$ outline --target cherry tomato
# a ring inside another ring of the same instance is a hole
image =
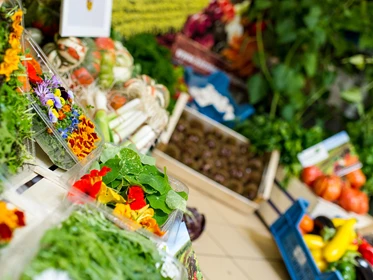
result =
[[[301,231],[301,232],[308,233],[312,231],[314,227],[314,222],[312,218],[309,215],[305,214],[302,219],[300,223],[299,227]]]

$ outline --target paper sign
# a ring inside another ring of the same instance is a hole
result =
[[[90,37],[110,37],[110,32],[112,9],[112,0],[63,0],[61,5],[60,32],[61,36]]]
[[[343,131],[327,139],[316,145],[309,148],[298,154],[298,158],[304,168],[315,165],[325,174],[334,174],[338,176],[343,176],[362,167],[358,157],[351,143],[348,134],[344,131]]]

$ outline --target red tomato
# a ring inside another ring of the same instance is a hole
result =
[[[344,186],[342,189],[342,192],[339,201],[340,206],[346,210],[346,211],[350,211],[354,212],[358,214],[365,214],[368,212],[369,208],[369,201],[368,197],[364,192]]]
[[[362,171],[361,168],[350,173],[345,176],[346,178],[350,183],[352,188],[359,189],[366,183],[366,177]]]
[[[323,175],[321,171],[318,167],[314,166],[310,166],[303,169],[301,176],[302,177],[302,181],[309,186],[313,186],[312,185],[317,178],[322,175]]]
[[[340,197],[343,183],[341,179],[337,176],[333,175],[322,175],[317,178],[313,185],[313,189],[315,193],[326,200],[330,201],[334,201],[338,199]]]

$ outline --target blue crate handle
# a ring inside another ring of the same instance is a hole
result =
[[[292,280],[343,280],[343,279],[339,271],[335,271],[326,273],[321,273],[317,267],[309,250],[306,245],[298,228],[300,222],[307,210],[309,203],[303,199],[298,199],[270,228],[270,230],[278,247]]]

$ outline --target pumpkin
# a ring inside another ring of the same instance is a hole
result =
[[[330,201],[334,201],[338,199],[341,194],[342,186],[343,182],[342,181],[338,176],[332,175],[320,175],[316,180],[313,185],[313,189],[315,193],[326,200]]]
[[[315,166],[311,166],[303,169],[301,176],[303,182],[309,186],[311,187],[317,178],[323,174],[321,170],[317,167]]]
[[[342,192],[339,199],[339,205],[347,211],[351,211],[356,213],[359,214],[365,214],[368,212],[369,208],[369,200],[367,194],[359,190],[351,188],[347,186],[342,187]]]
[[[359,169],[349,173],[345,176],[351,185],[352,188],[359,189],[366,183],[366,177],[362,171],[363,170]]]

